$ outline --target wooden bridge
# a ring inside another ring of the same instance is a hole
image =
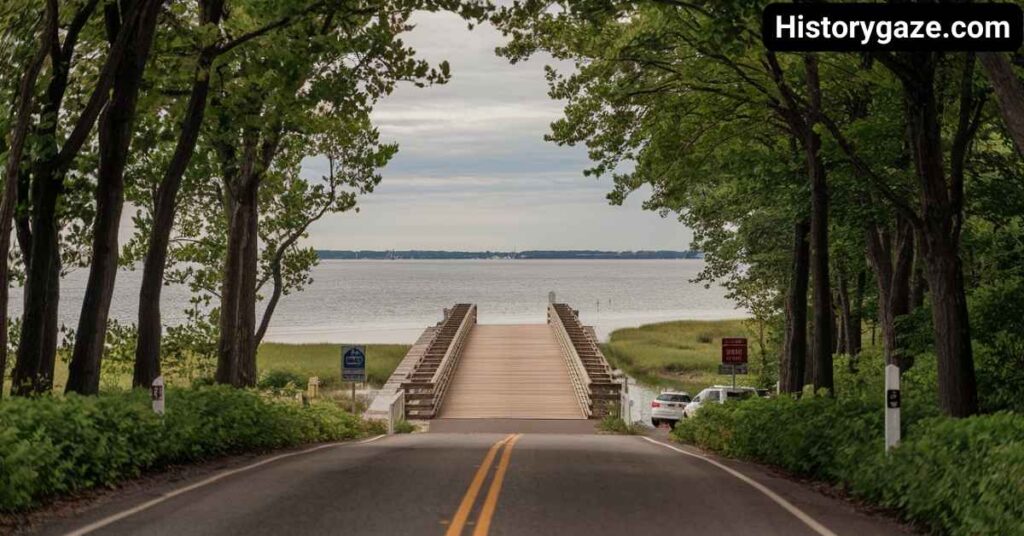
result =
[[[477,325],[477,307],[472,304],[458,304],[446,310],[442,321],[426,330],[401,363],[370,407],[369,414],[391,412],[396,400],[402,399],[405,415],[411,419],[586,419],[606,416],[618,402],[620,385],[613,381],[610,368],[600,350],[593,329],[582,325],[577,312],[565,304],[549,304],[546,324],[494,325]]]

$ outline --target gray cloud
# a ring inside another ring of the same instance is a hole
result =
[[[399,142],[400,152],[383,172],[383,181],[376,191],[360,200],[360,212],[329,216],[311,228],[311,241],[315,247],[345,249],[686,249],[691,233],[672,218],[663,218],[639,208],[645,192],[639,192],[622,207],[608,206],[605,196],[612,184],[581,176],[588,162],[583,149],[560,147],[542,140],[551,122],[561,116],[561,104],[548,98],[542,67],[553,59],[541,57],[514,66],[494,55],[494,48],[502,43],[500,33],[487,25],[468,31],[465,22],[449,14],[419,13],[415,20],[417,28],[404,39],[424,58],[435,63],[446,59],[451,63],[453,78],[450,84],[422,89],[404,85],[380,104],[373,116],[385,140]],[[326,166],[321,158],[305,162],[305,174],[319,176]]]

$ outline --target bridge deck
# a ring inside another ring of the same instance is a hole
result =
[[[519,418],[542,419],[585,419],[574,395],[566,366],[561,355],[558,343],[548,324],[534,325],[478,325],[471,331],[454,377],[441,410],[441,418]]]

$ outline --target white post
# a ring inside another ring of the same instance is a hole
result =
[[[165,405],[165,396],[164,381],[162,376],[158,376],[151,384],[151,392],[152,408],[154,412],[160,415],[164,415]]]
[[[894,446],[899,443],[901,434],[900,419],[901,394],[900,387],[900,371],[898,366],[890,364],[886,366],[885,389],[886,389],[885,400],[885,447],[887,452]]]
[[[357,415],[356,392],[356,383],[354,380],[352,383],[351,397],[352,395],[352,415]]]

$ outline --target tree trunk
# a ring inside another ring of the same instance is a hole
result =
[[[789,393],[799,393],[803,390],[807,350],[807,297],[809,273],[809,246],[808,237],[810,224],[806,219],[794,224],[793,260],[788,294],[786,299],[784,348],[780,369],[780,392]]]
[[[241,386],[238,371],[237,340],[236,342],[237,328],[241,261],[244,247],[243,236],[246,227],[243,221],[244,215],[238,208],[239,202],[228,193],[227,221],[228,229],[227,247],[221,293],[219,316],[218,362],[215,374],[215,381],[222,384]]]
[[[914,247],[913,229],[908,222],[897,220],[895,236],[889,229],[876,226],[868,232],[868,256],[876,274],[878,290],[879,319],[882,335],[883,350],[887,364],[895,364],[903,369],[909,366],[909,360],[900,353],[898,341],[897,320],[909,312],[910,279]]]
[[[828,216],[829,196],[825,170],[820,153],[821,141],[815,127],[820,117],[821,97],[817,59],[812,53],[805,57],[808,92],[810,98],[809,121],[805,133],[804,147],[811,187],[811,274],[813,282],[814,326],[811,351],[812,377],[815,391],[822,389],[831,391],[833,387],[832,352],[832,309],[829,267]]]
[[[981,52],[978,56],[985,72],[993,88],[1001,115],[1011,136],[1019,155],[1024,156],[1024,86],[1014,72],[1011,63],[1005,54],[1001,52]]]
[[[99,390],[100,373],[110,305],[118,267],[119,249],[118,235],[124,198],[124,174],[133,131],[139,92],[153,39],[160,2],[150,1],[137,27],[116,74],[112,96],[100,120],[99,133],[99,168],[90,270],[79,321],[66,391],[84,394],[97,394]],[[108,11],[108,17],[117,17],[116,8]],[[120,5],[122,9],[129,9],[130,3]]]
[[[17,356],[17,362],[12,375],[12,393],[24,396],[49,392],[52,388],[57,332],[55,319],[59,294],[59,248],[56,209],[57,201],[62,185],[62,176],[57,169],[55,159],[48,159],[37,166],[32,185],[33,209],[31,219],[33,234],[30,257],[31,261],[26,270],[24,310]]]
[[[923,306],[925,296],[927,292],[927,286],[924,274],[924,259],[921,250],[922,239],[920,237],[920,230],[915,235],[915,250],[910,282],[908,311],[913,311]]]
[[[155,197],[153,223],[148,242],[139,297],[138,320],[138,339],[136,348],[133,381],[134,387],[148,387],[160,373],[160,350],[162,331],[160,304],[169,246],[177,205],[177,197],[183,178],[195,149],[207,107],[210,84],[210,70],[213,58],[212,53],[207,52],[200,57],[185,114],[181,131],[171,160],[158,187]]]
[[[220,326],[216,382],[239,387],[253,386],[256,382],[254,358],[250,360],[250,353],[254,356],[255,320],[255,250],[258,246],[255,235],[258,183],[253,175],[252,151],[247,151],[241,179],[236,184],[228,186],[228,231],[227,250],[221,295]]]
[[[216,56],[216,49],[208,47],[200,52],[180,133],[171,159],[158,187],[154,203],[153,223],[147,246],[139,297],[137,329],[138,333],[133,376],[133,386],[147,388],[160,373],[160,350],[162,335],[162,328],[160,304],[171,234],[177,207],[177,197],[184,174],[187,169],[195,149],[207,107],[212,63]],[[200,20],[205,24],[219,25],[223,9],[223,0],[201,2]]]
[[[257,350],[256,339],[256,294],[259,252],[258,233],[258,180],[254,179],[249,182],[242,205],[245,214],[246,234],[242,253],[238,309],[237,334],[239,375],[244,386],[255,386],[258,379],[256,359]]]
[[[859,356],[863,347],[863,306],[867,275],[865,270],[861,268],[858,272],[851,311],[851,324],[848,334],[848,348],[851,356]]]
[[[929,62],[927,54],[914,56],[919,76],[916,80],[904,80],[908,114],[908,122],[917,174],[921,190],[921,237],[929,291],[932,297],[932,319],[938,365],[939,401],[945,414],[955,417],[974,415],[978,411],[975,375],[962,267],[959,255],[959,241],[963,188],[962,182],[947,183],[934,86],[934,64]]]
[[[224,267],[224,281],[221,287],[220,330],[216,379],[218,383],[224,383],[239,387],[256,385],[255,353],[254,349],[256,309],[255,249],[259,247],[255,242],[256,190],[254,181],[245,181],[238,193],[238,197],[230,203],[227,239],[227,256]]]
[[[49,48],[48,43],[57,30],[58,20],[57,5],[53,2],[47,2],[46,17],[41,30],[38,49],[34,57],[30,61],[20,80],[15,108],[15,124],[11,131],[9,147],[5,148],[7,153],[3,181],[3,196],[0,202],[0,400],[4,395],[4,389],[8,360],[8,307],[10,292],[9,282],[10,276],[9,256],[12,224],[18,199],[18,189],[22,174],[21,170],[23,152],[31,121],[34,90],[38,76],[46,59]]]
[[[930,259],[927,273],[932,302],[932,317],[938,363],[939,398],[940,405],[946,414],[956,417],[965,417],[977,413],[977,394],[968,314],[961,263],[953,244],[929,233],[926,237],[926,246]]]
[[[845,273],[840,273],[838,291],[839,336],[837,339],[837,353],[842,353],[848,355],[854,355],[851,346],[851,332],[853,329],[853,314],[850,299],[849,284]]]

